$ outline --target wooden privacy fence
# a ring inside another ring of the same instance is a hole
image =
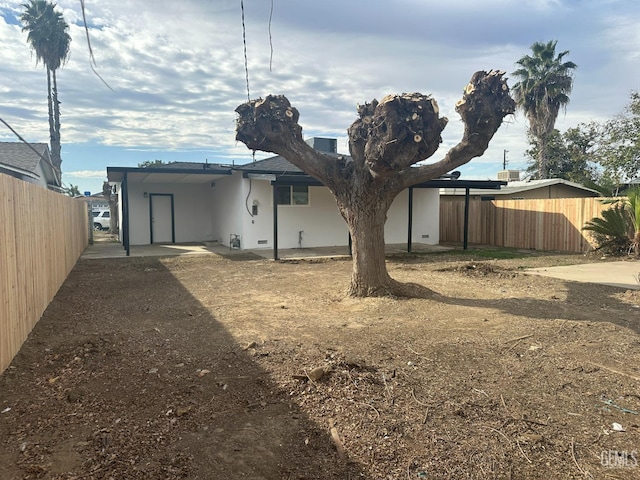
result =
[[[609,206],[601,204],[602,198],[562,198],[558,199],[498,200],[487,201],[471,200],[469,205],[468,243],[529,249],[570,252],[584,252],[590,248],[590,237],[588,233],[581,230],[585,223],[598,215]],[[464,211],[464,199],[441,199],[440,210],[440,241],[461,243],[463,239]]]
[[[88,217],[86,203],[0,173],[0,374],[5,370],[64,281],[88,243]]]

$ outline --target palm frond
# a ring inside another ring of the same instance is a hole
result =
[[[635,205],[631,209],[629,201],[622,199],[608,199],[602,203],[610,203],[612,207],[601,212],[601,217],[597,217],[585,223],[582,229],[591,232],[598,249],[614,255],[631,253],[633,251],[637,254],[640,246],[638,242],[638,229],[635,228],[634,223],[635,210],[640,214],[640,209]]]

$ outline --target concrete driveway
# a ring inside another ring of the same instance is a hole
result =
[[[640,261],[630,261],[608,262],[604,262],[599,263],[552,267],[534,268],[525,270],[524,273],[544,276],[579,282],[592,283],[607,285],[629,289],[640,289]]]

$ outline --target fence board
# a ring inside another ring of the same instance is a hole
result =
[[[591,247],[589,234],[581,230],[586,222],[599,215],[607,206],[601,203],[602,198],[567,198],[561,199],[495,200],[491,201],[471,200],[469,207],[469,243],[551,251],[584,252]],[[440,242],[462,243],[463,239],[464,199],[442,199],[440,205]]]
[[[85,203],[0,173],[0,374],[4,371],[18,351],[88,244],[89,224]]]

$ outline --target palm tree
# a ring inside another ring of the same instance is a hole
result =
[[[573,85],[573,72],[578,66],[572,61],[563,61],[569,51],[564,51],[556,55],[555,50],[557,41],[550,41],[547,43],[535,42],[531,47],[533,55],[525,55],[515,63],[520,67],[511,74],[519,80],[512,89],[517,106],[525,113],[529,123],[529,133],[536,143],[537,148],[538,178],[544,179],[548,177],[547,154],[548,140],[553,131],[560,108],[566,108]]]
[[[49,123],[52,161],[57,170],[61,171],[60,118],[56,71],[65,63],[69,56],[71,36],[67,32],[69,28],[61,13],[54,10],[56,5],[43,0],[29,0],[29,4],[22,4],[25,10],[21,17],[23,24],[22,32],[28,31],[27,40],[36,56],[36,64],[42,62],[46,69],[47,73],[48,103]]]
[[[71,197],[75,197],[80,196],[82,195],[79,189],[78,185],[69,184],[69,186],[64,188],[63,189],[63,193]]]

